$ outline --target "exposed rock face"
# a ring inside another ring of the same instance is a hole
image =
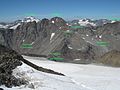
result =
[[[120,67],[120,51],[113,50],[105,54],[98,59],[98,62],[100,62],[104,64],[105,65],[113,66],[118,67]]]
[[[0,85],[5,85],[6,87],[19,86],[26,83],[24,82],[26,81],[24,81],[20,79],[15,78],[12,74],[12,70],[16,68],[18,66],[22,65],[22,62],[21,62],[19,57],[21,56],[19,55],[14,51],[1,45],[0,46]]]
[[[57,45],[58,46],[60,44],[64,37],[63,33],[60,30],[59,32],[59,28],[61,25],[62,27],[64,23],[65,25],[65,21],[60,18],[60,19],[56,17],[57,18],[52,18],[51,20],[45,19],[43,19],[37,23],[36,22],[22,23],[22,25],[21,25],[15,30],[14,31],[13,46],[12,48],[18,52],[21,53],[26,54],[30,53],[28,54],[44,55],[48,55],[52,50],[54,51]],[[31,44],[32,46],[32,48],[31,49],[27,48],[21,48],[22,44]],[[53,33],[55,33],[55,35],[53,39],[52,40],[54,41],[50,41],[51,35]],[[54,19],[54,24],[53,22]]]
[[[70,62],[81,63],[90,63],[95,62],[96,59],[106,53],[112,50],[116,50],[120,51],[120,28],[120,22],[110,23],[108,23],[102,26],[96,27],[89,27],[75,28],[71,28],[71,27],[66,21],[59,17],[55,17],[49,20],[45,18],[38,22],[32,21],[34,22],[23,22],[14,30],[0,30],[0,36],[1,40],[0,43],[9,47],[10,47],[16,51],[21,54],[34,55],[51,56],[50,53],[53,52],[58,52],[62,54],[58,57],[64,58],[64,61]],[[105,42],[109,44],[104,46],[96,44],[99,42]],[[31,45],[31,48],[23,48],[22,46],[23,44],[27,44]],[[2,35],[1,33],[2,31]]]
[[[8,47],[12,47],[13,43],[12,45],[13,37],[13,30],[11,29],[0,29],[0,44],[1,44]]]

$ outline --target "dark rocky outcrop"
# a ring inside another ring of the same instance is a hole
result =
[[[23,84],[25,84],[28,82],[22,79],[19,79],[15,77],[12,75],[13,69],[14,69],[18,66],[22,65],[22,61],[23,62],[37,70],[44,72],[53,74],[60,75],[64,76],[64,74],[56,72],[52,70],[43,68],[36,65],[24,59],[23,57],[13,50],[9,48],[4,47],[6,46],[0,45],[0,85],[5,85],[7,87],[11,88],[13,86],[19,86]]]
[[[18,79],[12,75],[13,70],[12,72],[12,70],[16,68],[18,66],[22,65],[22,61],[21,63],[20,58],[17,58],[21,55],[19,55],[14,51],[1,45],[0,46],[0,85],[6,85],[4,86],[11,88],[9,87],[15,86],[19,86],[26,83],[26,81],[21,80],[23,79]]]
[[[11,29],[0,29],[0,44],[1,44],[7,47],[12,47],[13,43],[12,45],[13,40],[12,36],[13,38],[13,30]]]
[[[48,73],[53,74],[64,76],[66,76],[64,74],[57,72],[56,72],[52,70],[41,67],[34,64],[24,59],[22,59],[23,62],[37,70],[40,71]]]
[[[0,90],[5,90],[2,88],[0,88]]]

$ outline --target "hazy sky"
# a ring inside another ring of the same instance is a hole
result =
[[[56,15],[65,18],[75,18],[79,17],[92,18],[98,18],[115,17],[119,17],[120,15],[120,0],[0,0],[0,21],[14,21],[14,20],[22,18],[26,16],[35,16],[41,19],[46,17],[48,18],[56,16]]]

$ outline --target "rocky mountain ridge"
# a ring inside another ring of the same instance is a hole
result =
[[[85,18],[83,19],[76,19],[68,21],[65,21],[70,25],[78,25],[88,27],[92,27],[101,26],[105,24],[110,23],[117,22],[115,20],[103,19],[94,20],[92,19]],[[22,24],[23,22],[27,22],[26,23],[35,21],[37,24],[40,20],[41,22],[41,20],[33,16],[28,16],[30,17],[25,17],[24,19],[18,20],[15,21],[10,23],[9,21],[9,23],[5,22],[0,22],[0,28],[9,29],[16,29],[17,27],[18,26]]]
[[[4,30],[6,29],[0,29],[0,35],[1,41],[0,43],[5,46],[10,47],[15,50],[19,53],[21,54],[25,54],[30,55],[28,54],[35,55],[44,55],[49,57],[50,58],[64,58],[64,61],[68,62],[81,63],[90,63],[95,62],[96,59],[106,53],[112,50],[117,50],[119,51],[120,49],[119,44],[120,46],[119,40],[120,42],[120,34],[119,36],[120,28],[120,22],[108,23],[104,25],[96,27],[82,27],[79,25],[71,25],[63,19],[59,17],[55,17],[53,18],[49,19],[51,20],[45,18],[37,22],[33,20],[34,21],[28,22],[23,22],[15,29],[10,29]],[[60,55],[56,56],[50,53],[60,53]]]

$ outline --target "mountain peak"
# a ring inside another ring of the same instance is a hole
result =
[[[39,22],[40,20],[32,16],[28,16],[30,17],[26,17],[21,21],[24,22],[33,22],[34,21]]]

